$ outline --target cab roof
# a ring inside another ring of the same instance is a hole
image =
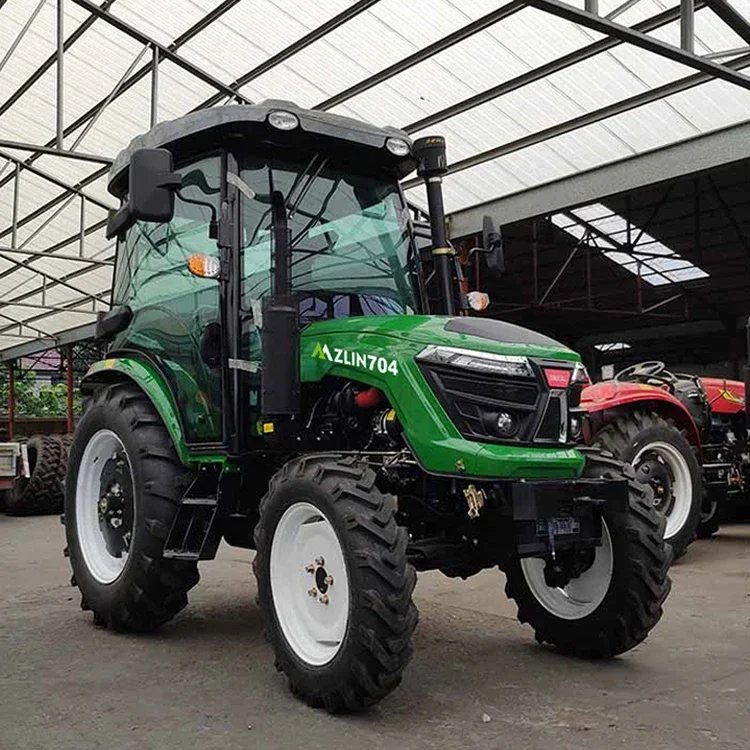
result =
[[[365,159],[376,160],[400,179],[415,170],[416,162],[412,156],[396,157],[385,148],[386,141],[393,137],[404,140],[411,147],[412,141],[404,131],[391,127],[378,127],[362,121],[317,110],[304,109],[292,102],[281,100],[265,100],[259,104],[216,107],[197,111],[176,119],[160,123],[146,133],[135,138],[115,158],[108,179],[109,192],[120,197],[127,191],[127,171],[133,151],[146,148],[168,148],[178,160],[209,151],[239,136],[252,136],[267,142],[272,135],[274,143],[296,145],[309,149],[330,147],[334,141],[358,153]],[[279,131],[267,123],[268,115],[277,110],[292,112],[299,120],[299,126],[293,131]]]

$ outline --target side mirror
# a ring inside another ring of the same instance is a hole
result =
[[[483,218],[482,241],[482,246],[472,248],[471,253],[478,252],[485,256],[487,267],[499,275],[505,272],[505,265],[503,241],[501,232],[495,229],[494,222],[490,216],[486,215]]]
[[[486,215],[483,218],[483,230],[482,234],[483,242],[483,248],[487,254],[486,259],[488,268],[494,271],[498,274],[502,274],[505,270],[504,247],[501,231],[495,229],[494,222],[490,216]]]
[[[136,221],[144,221],[162,223],[170,221],[174,216],[175,194],[181,184],[181,176],[174,172],[172,153],[165,149],[139,149],[132,153],[129,168],[128,202],[118,210],[109,214],[106,237],[110,238],[129,228]]]

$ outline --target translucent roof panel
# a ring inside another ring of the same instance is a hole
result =
[[[565,232],[598,248],[604,257],[653,286],[659,286],[709,277],[708,273],[654,238],[647,232],[628,224],[625,218],[611,211],[603,204],[593,204],[551,216],[550,220]]]
[[[675,51],[680,45],[679,0],[641,0],[615,16],[616,28],[592,24],[581,0],[566,3],[574,15],[564,19],[550,0],[521,2],[437,0],[172,0],[168,12],[156,12],[153,0],[67,0],[63,5],[65,46],[62,91],[57,91],[55,0],[8,0],[0,5],[0,348],[88,321],[106,304],[114,248],[101,233],[107,210],[115,205],[106,190],[106,162],[154,120],[172,119],[200,107],[277,97],[408,130],[414,137],[437,132],[447,137],[451,170],[444,180],[446,209],[454,212],[744,121],[750,108],[748,79],[718,80],[750,66],[750,56],[743,51],[750,28],[739,34],[705,6],[695,11],[695,55],[644,48],[642,37],[628,35],[633,26]],[[653,241],[648,249],[652,284],[665,284],[701,271]],[[60,134],[63,149],[99,160],[73,159],[34,150],[56,148]],[[632,270],[615,244],[607,249],[601,237],[596,241],[610,259]],[[423,189],[413,178],[405,182],[407,197],[423,205]],[[622,0],[600,0],[599,14],[606,17],[622,5]],[[732,0],[741,20],[750,17],[750,0]],[[157,83],[152,86],[152,54],[161,45]],[[706,68],[706,56],[727,68]],[[569,232],[580,231],[568,216]],[[646,237],[635,250],[646,253]],[[65,131],[57,134],[58,114]]]

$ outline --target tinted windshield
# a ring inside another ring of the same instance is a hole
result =
[[[418,308],[407,211],[395,180],[382,176],[354,175],[318,155],[305,161],[252,159],[246,161],[241,171],[242,221],[242,243],[244,258],[243,307],[250,311],[271,289],[271,243],[272,227],[270,195],[273,190],[280,191],[286,199],[292,248],[292,291],[301,296],[300,311],[303,322],[322,318],[361,315],[407,314],[416,312]]]

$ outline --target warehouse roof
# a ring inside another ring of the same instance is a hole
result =
[[[694,139],[745,120],[750,109],[750,79],[741,72],[750,62],[750,0],[583,0],[567,3],[556,0],[472,0],[306,0],[305,4],[281,0],[172,0],[169,13],[155,13],[152,0],[7,0],[0,8],[0,350],[12,355],[11,347],[91,323],[97,311],[107,308],[113,251],[102,232],[107,209],[115,204],[105,189],[109,160],[134,137],[155,123],[199,108],[280,98],[385,125],[400,126],[412,135],[437,132],[447,136],[451,170],[445,181],[447,210],[454,213],[628,158]],[[409,199],[421,201],[421,189],[412,178],[405,183]],[[745,138],[738,147],[749,153]]]

